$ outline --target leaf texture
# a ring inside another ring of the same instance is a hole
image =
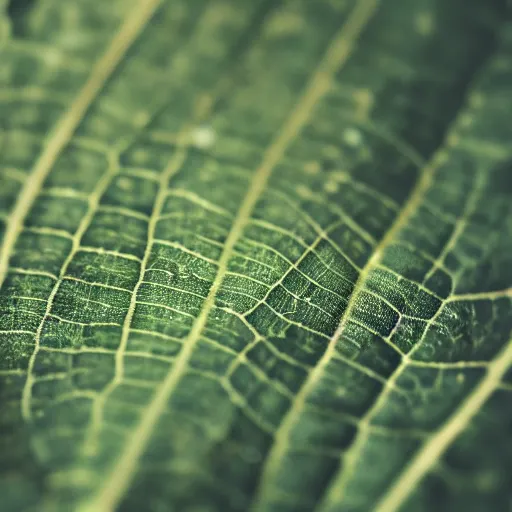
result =
[[[511,198],[512,24],[505,0],[167,0],[60,0],[0,1],[0,491],[3,511],[236,511],[507,511],[512,503],[512,370],[512,223]]]

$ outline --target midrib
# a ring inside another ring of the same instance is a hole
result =
[[[45,181],[61,152],[70,141],[81,120],[127,52],[139,35],[160,4],[162,0],[141,0],[135,8],[131,11],[107,50],[94,67],[88,79],[70,106],[57,122],[36,162],[30,175],[26,180],[7,222],[7,226],[0,251],[0,289],[5,279],[15,244],[22,230],[26,218]]]
[[[186,369],[191,356],[205,326],[210,312],[214,306],[217,293],[225,276],[233,250],[245,227],[257,202],[261,196],[275,167],[282,158],[287,148],[307,122],[316,104],[330,89],[333,74],[345,63],[350,55],[354,42],[363,30],[378,4],[378,0],[359,0],[347,21],[337,34],[309,82],[304,92],[279,133],[266,151],[259,167],[255,172],[247,193],[242,202],[218,263],[218,271],[199,315],[190,332],[178,357],[147,408],[141,415],[142,419],[125,444],[126,448],[121,454],[97,494],[79,507],[79,512],[110,512],[116,509],[133,479],[139,461],[150,440],[153,431],[173,392]]]
[[[505,346],[505,347],[489,365],[486,375],[461,406],[448,420],[423,446],[397,479],[391,488],[381,499],[375,508],[375,512],[395,512],[402,506],[424,477],[440,459],[444,452],[463,431],[499,385],[512,363],[512,339]]]

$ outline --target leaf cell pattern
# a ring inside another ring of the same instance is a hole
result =
[[[368,0],[274,1],[43,0],[31,2],[0,2],[0,443],[0,490],[5,510],[94,511],[168,510],[343,511],[509,510],[512,484],[511,407],[512,321],[510,124],[512,69],[512,31],[506,1]]]

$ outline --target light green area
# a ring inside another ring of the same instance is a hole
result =
[[[177,0],[161,2],[148,23],[142,13],[151,0],[37,0],[19,8],[0,0],[0,257],[7,269],[0,277],[0,508],[4,512],[216,511],[427,512],[506,512],[511,504],[512,338],[512,123],[512,25],[503,0]],[[128,20],[141,25],[113,62],[78,116],[77,101]],[[68,138],[61,135],[66,117],[74,121]]]

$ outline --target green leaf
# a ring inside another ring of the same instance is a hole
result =
[[[2,511],[128,512],[205,511],[508,511],[511,503],[512,281],[512,154],[512,25],[505,0],[172,0],[0,0],[0,490]]]

